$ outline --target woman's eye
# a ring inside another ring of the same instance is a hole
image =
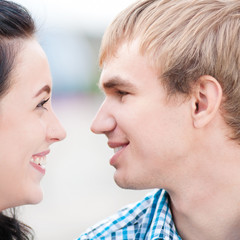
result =
[[[42,101],[37,105],[37,108],[42,108],[47,109],[43,106],[49,101],[50,98],[47,99]]]

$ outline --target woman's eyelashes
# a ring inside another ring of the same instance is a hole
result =
[[[45,105],[49,100],[50,98],[45,99],[47,100],[42,100],[37,106],[37,108],[42,108],[47,110],[47,107],[46,109]]]

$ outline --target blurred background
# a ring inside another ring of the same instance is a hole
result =
[[[53,78],[53,106],[57,115],[67,131],[67,138],[62,142],[51,146],[51,153],[48,159],[47,172],[42,182],[42,186],[44,193],[44,200],[38,205],[23,206],[19,209],[22,220],[35,230],[37,240],[49,240],[56,239],[60,240],[75,239],[88,227],[114,213],[126,204],[140,200],[148,191],[134,191],[120,189],[113,180],[114,169],[108,164],[113,151],[107,147],[107,137],[94,135],[89,129],[93,118],[104,97],[98,90],[97,84],[100,73],[98,66],[98,51],[103,33],[107,26],[119,12],[134,1],[130,0],[90,0],[86,1],[80,0],[14,0],[29,9],[38,27],[37,38],[48,56]]]

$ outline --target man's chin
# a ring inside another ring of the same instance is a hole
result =
[[[147,187],[141,186],[140,182],[136,181],[135,181],[129,177],[124,176],[120,174],[120,173],[116,171],[114,175],[114,180],[115,182],[120,188],[132,190],[141,190],[148,189]]]

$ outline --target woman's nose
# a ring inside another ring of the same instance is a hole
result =
[[[51,119],[51,124],[49,124],[47,131],[47,138],[49,142],[54,143],[52,142],[62,141],[66,136],[66,132],[65,130],[58,119],[54,113],[53,112],[52,121]]]

